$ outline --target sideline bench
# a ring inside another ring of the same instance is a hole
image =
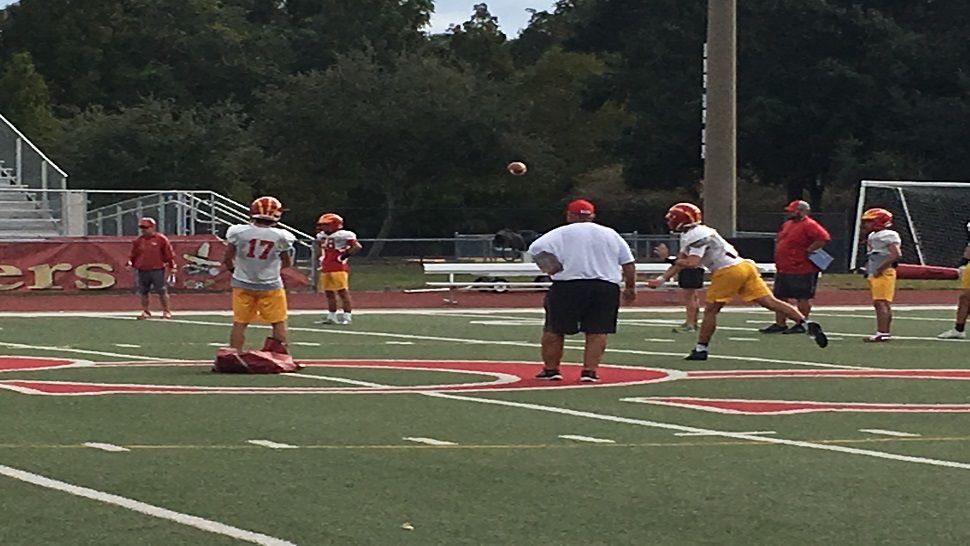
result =
[[[535,263],[427,263],[423,264],[424,275],[447,275],[447,280],[426,281],[426,288],[420,289],[404,290],[408,293],[439,291],[447,291],[450,295],[445,299],[445,303],[457,303],[455,295],[456,291],[483,290],[498,292],[546,289],[552,284]],[[661,262],[636,264],[637,275],[657,276],[667,270],[668,264]],[[756,263],[757,267],[762,276],[774,276],[776,270],[774,263]],[[475,281],[459,280],[455,276],[475,276]],[[531,281],[510,281],[509,278],[526,277]],[[666,285],[676,287],[676,280],[671,280]],[[637,282],[637,286],[645,288],[646,282]]]

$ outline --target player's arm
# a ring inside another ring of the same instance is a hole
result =
[[[223,265],[226,270],[232,272],[234,271],[234,263],[236,256],[237,250],[234,244],[229,243],[227,246],[223,259]]]
[[[627,303],[632,303],[636,298],[636,273],[635,262],[632,261],[621,265],[624,288],[622,294],[623,300]]]
[[[888,245],[887,249],[888,253],[887,257],[880,263],[876,269],[876,275],[880,275],[887,269],[893,265],[902,255],[900,245],[896,243]]]
[[[287,268],[291,267],[293,263],[293,259],[290,251],[287,250],[280,253],[281,263],[281,268]]]
[[[816,224],[812,234],[811,235],[813,241],[807,248],[807,253],[811,253],[821,249],[831,240],[831,236],[825,228],[820,225]]]
[[[965,266],[969,264],[970,264],[970,243],[967,243],[969,244],[965,247],[961,263],[961,266]]]
[[[542,272],[548,275],[552,275],[563,270],[563,266],[557,257],[551,253],[543,251],[534,256],[534,261]]]
[[[362,249],[362,245],[356,240],[348,241],[348,247],[340,254],[339,258],[341,261],[345,261],[351,256],[358,254]]]

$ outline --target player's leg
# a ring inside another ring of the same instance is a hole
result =
[[[727,302],[714,302],[708,301],[705,305],[703,318],[699,330],[697,343],[685,360],[706,360],[708,356],[708,347],[713,336],[716,330],[718,313]]]
[[[583,368],[580,378],[581,382],[595,382],[599,380],[597,370],[607,346],[607,339],[608,335],[616,332],[617,328],[620,299],[620,290],[617,284],[601,281],[590,280],[582,282],[587,298],[581,315],[579,327],[585,334],[585,339],[583,361]],[[578,306],[582,301],[575,301]]]
[[[961,268],[961,288],[963,289],[959,297],[958,302],[955,324],[953,328],[936,336],[941,339],[965,339],[966,335],[965,331],[966,321],[970,312],[970,271],[968,267]]]
[[[879,275],[868,277],[876,318],[876,333],[863,339],[867,342],[883,342],[891,340],[890,330],[892,318],[891,305],[894,298],[895,288],[895,269],[889,268]]]
[[[686,315],[686,324],[696,329],[698,325],[698,318],[700,307],[700,295],[698,289],[684,289],[684,299]]]
[[[674,333],[693,332],[697,330],[698,315],[700,304],[700,300],[699,289],[703,288],[704,282],[704,270],[701,268],[691,268],[680,271],[677,277],[678,285],[682,290],[683,301],[685,308],[685,320],[683,324],[673,328]]]
[[[782,301],[787,301],[792,297],[791,290],[790,281],[792,277],[790,274],[782,273],[777,273],[775,277],[775,281],[772,289],[772,293],[775,298]],[[786,319],[790,318],[783,311],[775,310],[775,320],[771,325],[759,329],[759,332],[767,334],[786,332],[787,328]]]
[[[349,292],[349,274],[347,271],[333,272],[333,288],[339,301],[341,312],[337,317],[337,322],[344,324],[350,324],[352,321],[352,304]]]
[[[241,351],[245,342],[245,334],[248,324],[254,320],[258,312],[256,299],[254,291],[238,288],[232,288],[232,297],[233,323],[231,330],[229,341],[229,346]]]
[[[579,329],[580,314],[582,302],[577,301],[577,285],[573,283],[554,283],[546,293],[544,301],[545,319],[542,336],[540,340],[541,348],[540,352],[543,363],[543,368],[535,378],[549,380],[561,380],[562,376],[559,370],[563,354],[565,335],[578,333]]]
[[[822,348],[827,347],[828,339],[822,328],[818,323],[809,321],[794,305],[780,300],[773,295],[755,267],[752,263],[746,262],[747,277],[744,284],[739,291],[741,298],[746,301],[755,301],[760,305],[795,322],[793,333],[806,333],[811,336],[818,346]]]
[[[163,311],[162,316],[163,319],[171,319],[172,317],[170,306],[170,296],[167,290],[163,290],[159,293],[159,297]]]
[[[288,313],[288,309],[285,290],[281,288],[267,291],[261,291],[258,295],[258,308],[259,316],[264,320],[270,323],[272,328],[272,337],[284,345],[288,344],[288,330],[286,321]]]
[[[592,372],[591,380],[596,380],[595,372],[601,361],[607,347],[607,342],[608,334],[602,333],[587,333],[585,337],[585,343],[583,357],[583,370],[586,372]]]
[[[275,322],[271,324],[272,330],[272,336],[277,340],[286,346],[288,343],[288,332],[287,323],[284,319],[284,321]]]
[[[562,380],[559,370],[564,350],[564,340],[565,336],[554,332],[544,331],[541,337],[541,356],[543,363],[543,371],[536,377],[540,379],[545,379]]]
[[[818,273],[807,273],[794,276],[794,283],[792,297],[788,302],[793,304],[807,321],[812,309],[811,299],[815,297],[818,275]],[[806,328],[800,324],[796,324],[782,333],[787,334],[802,334],[806,333]]]
[[[327,290],[325,293],[327,301],[328,311],[327,318],[322,322],[332,324],[337,323],[337,298],[335,290]]]
[[[151,317],[149,295],[153,286],[151,281],[151,277],[148,271],[136,270],[135,278],[136,280],[136,289],[140,297],[140,302],[142,311],[138,317],[139,320],[143,320]]]

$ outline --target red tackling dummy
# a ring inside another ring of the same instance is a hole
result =
[[[936,279],[951,280],[959,278],[959,270],[951,267],[933,266],[928,266],[909,264],[899,264],[896,266],[897,278],[902,279]]]
[[[294,372],[300,370],[303,366],[295,362],[288,353],[286,346],[274,338],[269,337],[265,340],[263,349],[241,352],[229,347],[223,347],[218,350],[212,371],[223,373],[238,373],[271,374]]]

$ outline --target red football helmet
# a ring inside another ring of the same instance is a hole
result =
[[[318,231],[326,230],[332,232],[341,229],[343,226],[343,218],[335,213],[325,213],[318,218],[317,225]]]
[[[892,224],[893,214],[888,210],[881,208],[870,208],[864,212],[861,218],[862,222],[870,222],[870,227],[874,230],[880,230],[888,227]]]
[[[258,198],[251,203],[250,208],[250,214],[251,218],[274,222],[279,222],[284,211],[283,206],[279,200],[270,196],[264,196]]]
[[[685,228],[691,226],[701,223],[702,219],[702,212],[700,208],[691,203],[685,202],[681,202],[670,207],[665,217],[668,227],[673,231],[681,231]]]

